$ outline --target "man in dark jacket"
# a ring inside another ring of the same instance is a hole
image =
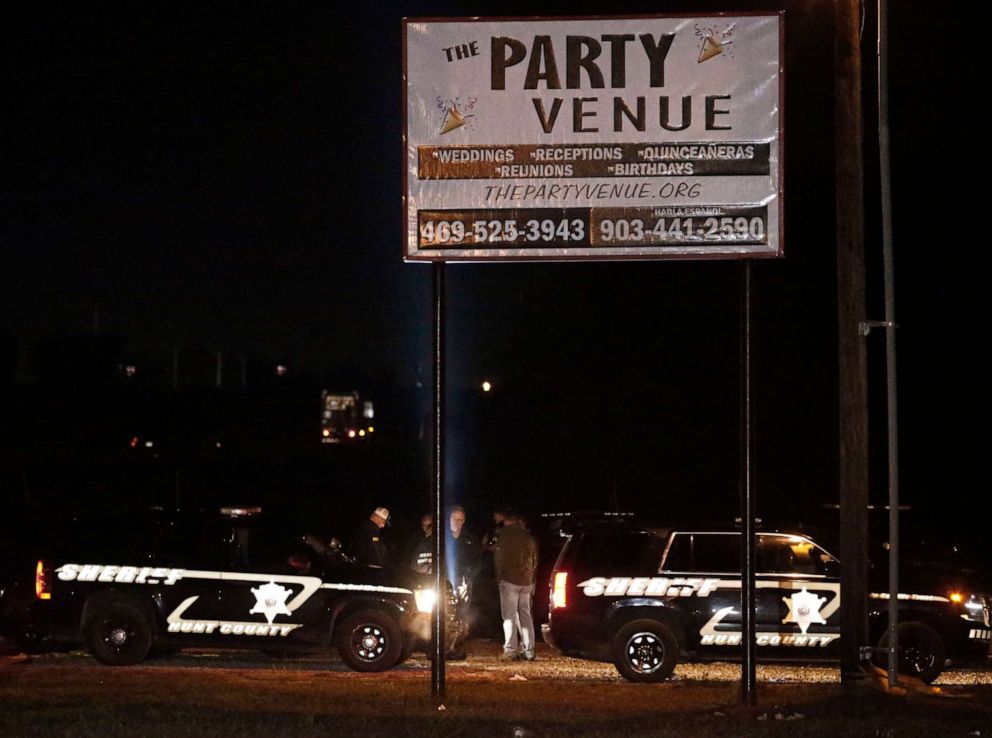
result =
[[[414,540],[411,546],[408,561],[410,568],[419,573],[428,574],[432,572],[432,567],[434,544],[433,529],[434,523],[431,514],[423,514],[420,520],[420,532],[414,534]]]
[[[361,524],[356,533],[352,548],[354,557],[361,563],[372,566],[382,567],[388,565],[388,551],[386,545],[382,540],[381,531],[389,522],[389,510],[384,507],[377,507],[368,519]]]
[[[464,508],[456,506],[451,509],[449,516],[449,529],[446,541],[446,556],[448,560],[449,576],[459,598],[468,601],[470,589],[478,568],[480,553],[480,548],[478,540],[471,530],[465,527],[466,515]]]
[[[456,600],[456,611],[459,618],[465,622],[471,622],[470,612],[473,583],[478,571],[480,554],[480,546],[477,538],[465,525],[467,512],[460,506],[454,506],[449,512],[449,523],[446,541],[446,559],[449,578],[452,583]],[[466,632],[464,637],[453,642],[448,658],[452,660],[461,660],[466,658],[465,646]]]
[[[535,538],[522,527],[520,517],[512,513],[506,515],[504,525],[493,548],[495,569],[500,593],[500,608],[503,621],[504,647],[500,660],[516,660],[520,658],[530,661],[534,660],[535,633],[531,608],[534,589],[538,547]]]

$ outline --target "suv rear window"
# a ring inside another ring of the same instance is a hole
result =
[[[738,573],[740,569],[740,551],[741,539],[738,533],[677,533],[673,535],[663,569],[673,572],[726,573]]]
[[[628,575],[632,572],[645,571],[656,571],[660,561],[665,538],[650,531],[624,532],[606,531],[602,532],[587,532],[576,536],[567,544],[557,568],[574,569],[578,571],[594,571],[599,575]]]

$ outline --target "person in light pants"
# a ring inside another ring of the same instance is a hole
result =
[[[537,544],[532,535],[523,528],[521,519],[516,514],[508,514],[503,528],[493,548],[495,569],[499,587],[501,616],[503,621],[504,645],[501,660],[516,660],[520,658],[530,661],[534,659],[535,633],[531,608],[537,564]]]

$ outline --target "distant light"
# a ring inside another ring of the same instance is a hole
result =
[[[356,434],[355,429],[354,431],[353,429],[348,431],[348,437],[351,438],[355,438]]]
[[[139,440],[137,436],[130,438],[129,445],[132,449],[133,448],[137,447]]]
[[[131,377],[135,376],[137,370],[135,365],[126,365],[124,368],[124,373],[127,377]]]
[[[144,446],[147,448],[152,448],[154,445],[153,441],[148,440],[150,441],[145,441]]]
[[[959,603],[963,602],[964,598],[962,594],[957,592],[951,592],[950,595],[950,600],[955,603]]]
[[[487,380],[483,381],[481,387],[484,392],[490,392],[492,388],[492,383]]]
[[[220,514],[229,517],[243,517],[258,514],[262,512],[262,508],[258,506],[252,507],[224,507],[220,508]]]
[[[368,430],[369,433],[373,433],[374,432],[374,428],[373,426],[369,426],[367,430]]]
[[[219,441],[217,441],[216,444],[216,448],[220,448],[222,447],[222,443]]]
[[[322,436],[326,438],[330,436],[330,430],[326,428],[322,430]]]
[[[367,432],[363,429],[358,431],[358,435],[361,437],[365,437],[366,433]]]
[[[285,376],[288,370],[285,365],[280,364],[275,366],[275,372],[277,376]]]

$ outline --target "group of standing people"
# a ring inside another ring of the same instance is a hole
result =
[[[493,516],[494,528],[480,541],[465,525],[467,517],[464,508],[457,506],[450,508],[448,516],[446,551],[447,574],[455,594],[459,616],[467,622],[475,584],[484,556],[491,555],[498,588],[503,637],[501,660],[534,660],[536,635],[533,621],[532,606],[538,557],[538,547],[535,537],[527,530],[525,518],[513,511],[498,509]],[[387,561],[387,552],[381,537],[382,528],[389,523],[389,510],[380,506],[360,528],[353,548],[357,560],[370,565],[383,566]],[[420,530],[409,549],[408,564],[411,569],[424,574],[432,572],[435,528],[433,516],[426,514],[420,517]],[[448,658],[464,658],[464,641],[453,644]]]

